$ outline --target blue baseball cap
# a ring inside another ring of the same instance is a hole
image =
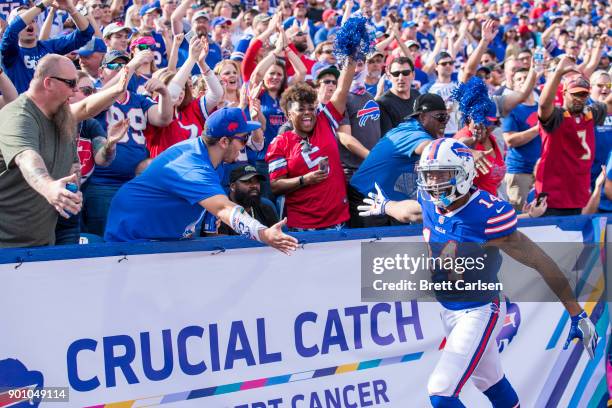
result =
[[[205,129],[204,134],[209,137],[215,138],[230,137],[240,133],[248,133],[261,128],[261,123],[254,121],[248,121],[244,112],[238,108],[223,108],[216,111],[210,115],[205,124]]]
[[[88,57],[97,52],[102,53],[107,53],[107,48],[103,40],[99,38],[94,37],[76,52],[79,56]]]
[[[231,24],[232,22],[232,20],[221,16],[217,16],[219,17],[216,17],[212,20],[211,25],[213,28],[220,25]]]
[[[156,11],[160,13],[161,15],[161,9],[158,3],[152,3],[142,6],[139,13],[140,17],[142,17],[148,13],[151,12]]]

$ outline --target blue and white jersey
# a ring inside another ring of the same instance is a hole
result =
[[[433,269],[432,274],[432,283],[459,279],[467,283],[482,281],[484,283],[498,283],[497,275],[502,263],[502,257],[498,248],[481,246],[486,242],[512,234],[517,228],[517,214],[510,204],[484,191],[473,188],[466,204],[450,212],[442,213],[431,201],[426,199],[423,192],[419,192],[418,199],[423,211],[423,238],[428,244],[431,252],[430,257],[450,258],[464,258],[481,259],[485,268],[469,268],[461,275],[445,269]],[[436,292],[436,296],[442,305],[448,309],[457,310],[475,307],[488,303],[499,294],[499,291],[446,291]]]
[[[167,59],[167,55],[166,46],[162,35],[157,32],[153,32],[149,35],[154,38],[155,42],[155,46],[151,48],[155,58],[155,63],[158,68],[166,67],[168,63]]]
[[[18,93],[22,93],[26,91],[33,76],[37,63],[41,58],[50,53],[65,55],[85,45],[92,38],[94,31],[90,24],[85,31],[76,30],[69,34],[55,38],[43,41],[38,41],[36,46],[31,48],[19,47],[18,40],[19,33],[27,26],[20,16],[16,16],[8,26],[3,35],[0,45],[0,52],[2,59],[2,63],[7,74],[15,86]]]
[[[90,178],[90,183],[95,184],[120,186],[134,177],[136,168],[141,161],[148,158],[149,154],[145,144],[146,140],[143,132],[147,126],[147,111],[157,103],[150,98],[127,91],[127,99],[122,102],[115,102],[108,110],[97,117],[108,135],[108,128],[113,124],[128,117],[130,123],[127,134],[116,144],[116,156],[113,162],[107,167],[97,166]]]
[[[138,177],[122,186],[113,199],[109,212],[104,240],[112,242],[121,241],[174,240],[190,238],[195,234],[198,224],[210,217],[205,217],[205,210],[198,202],[216,195],[226,195],[221,186],[222,166],[214,167],[210,160],[207,147],[201,137],[184,141],[170,147],[152,161],[148,168]]]

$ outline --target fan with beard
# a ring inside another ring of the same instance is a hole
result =
[[[75,119],[70,108],[69,104],[66,102],[60,106],[51,118],[56,127],[62,139],[68,141],[74,141],[76,133],[76,128],[77,124]]]
[[[260,192],[259,188],[253,186],[246,189],[236,188],[233,201],[241,205],[246,208],[250,208],[256,206],[260,204]]]

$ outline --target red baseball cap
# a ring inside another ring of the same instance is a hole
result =
[[[584,77],[580,75],[574,75],[565,80],[564,85],[564,90],[570,93],[590,92],[590,82]]]

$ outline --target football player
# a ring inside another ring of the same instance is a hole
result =
[[[432,257],[451,258],[459,256],[484,257],[486,266],[477,273],[466,272],[460,275],[448,269],[432,270],[432,281],[439,282],[463,280],[465,284],[475,282],[496,283],[502,259],[500,249],[522,264],[537,270],[561,301],[571,316],[571,327],[564,349],[574,337],[582,340],[585,349],[592,360],[598,339],[594,325],[575,299],[571,287],[553,260],[526,236],[517,230],[517,214],[510,204],[473,186],[473,181],[476,175],[473,156],[467,146],[453,139],[443,138],[434,141],[425,148],[416,169],[418,177],[418,200],[389,201],[376,184],[377,192],[370,195],[359,208],[361,216],[386,214],[402,222],[423,221],[423,237],[428,243]],[[435,291],[436,299],[444,306],[442,317],[447,339],[442,355],[428,381],[428,391],[432,406],[448,408],[464,407],[459,398],[461,390],[468,378],[488,397],[494,407],[519,407],[519,398],[504,374],[495,340],[505,318],[505,302],[500,301],[500,291],[492,290],[467,292],[454,290]]]

